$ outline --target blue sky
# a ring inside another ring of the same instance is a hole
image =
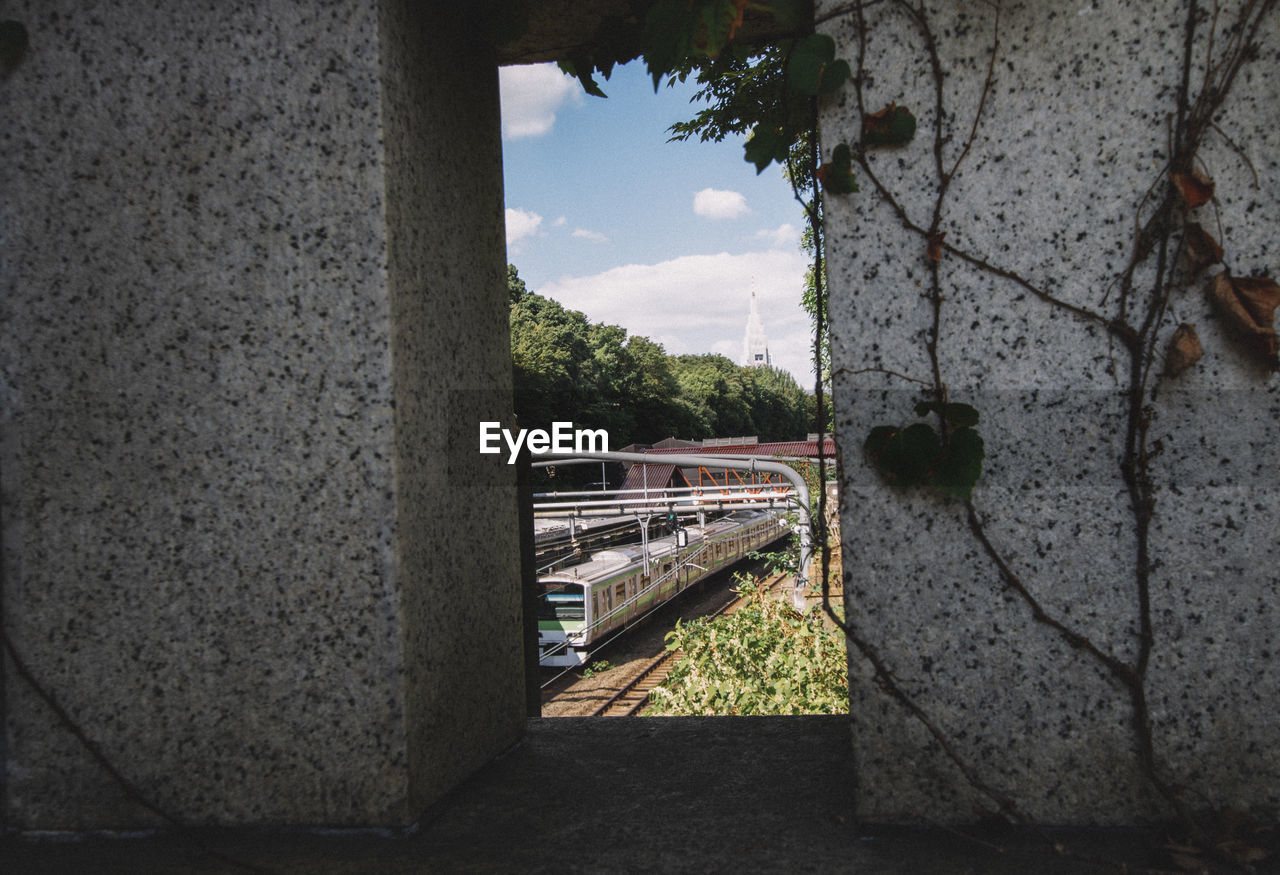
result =
[[[667,142],[669,125],[693,116],[693,85],[661,86],[657,94],[642,67],[635,62],[617,70],[602,86],[608,99],[593,98],[551,64],[502,68],[503,138],[509,260],[532,290],[586,314],[591,320],[612,323],[661,343],[670,354],[716,352],[740,362],[751,291],[755,289],[774,364],[791,372],[804,388],[812,389],[809,323],[799,304],[807,258],[798,246],[803,215],[780,171],[772,166],[759,175],[743,158],[741,138],[719,144]]]

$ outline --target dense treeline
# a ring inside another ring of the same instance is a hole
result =
[[[812,421],[812,400],[788,373],[772,367],[743,367],[718,354],[667,356],[662,346],[642,336],[630,336],[619,326],[592,323],[582,314],[529,291],[513,266],[509,266],[510,321],[515,383],[515,408],[523,426],[545,428],[555,421],[571,421],[580,427],[607,428],[614,449],[633,443],[652,443],[670,436],[693,439],[757,434],[762,441],[803,439]]]

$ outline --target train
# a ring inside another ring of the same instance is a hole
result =
[[[790,533],[790,528],[780,512],[765,510],[739,510],[700,526],[680,529],[669,535],[648,540],[647,560],[640,544],[594,552],[586,561],[538,576],[538,641],[540,666],[568,668],[586,664],[588,650],[710,574],[729,565],[751,552]]]

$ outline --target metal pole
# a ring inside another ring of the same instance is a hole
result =
[[[526,716],[531,717],[541,717],[540,674],[537,617],[539,598],[537,579],[536,554],[532,504],[532,469],[528,466],[529,454],[526,448],[522,448],[517,471],[517,488],[520,499],[519,505],[519,538],[521,565],[522,629],[526,692],[525,701]]]
[[[642,534],[642,545],[643,573],[646,578],[650,575],[649,562],[648,533],[648,526],[652,515],[645,515],[642,521],[637,513],[637,522],[639,523]]]

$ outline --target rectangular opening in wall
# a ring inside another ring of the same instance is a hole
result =
[[[551,63],[501,67],[510,329],[519,433],[507,437],[533,450],[536,594],[544,717],[639,713],[676,715],[839,713],[849,708],[844,639],[806,587],[796,587],[800,521],[782,476],[696,464],[661,464],[662,452],[784,462],[806,477],[817,502],[819,449],[831,465],[835,447],[816,434],[811,320],[803,303],[813,256],[801,240],[807,217],[777,164],[760,173],[744,159],[745,135],[672,137],[713,104],[697,100],[694,79],[657,89],[639,62],[614,69],[601,100]],[[539,448],[566,449],[583,430],[608,436],[589,449],[648,453],[655,462],[539,459]],[[840,609],[838,535],[832,532],[831,593]],[[732,647],[744,653],[733,676],[719,676]]]

